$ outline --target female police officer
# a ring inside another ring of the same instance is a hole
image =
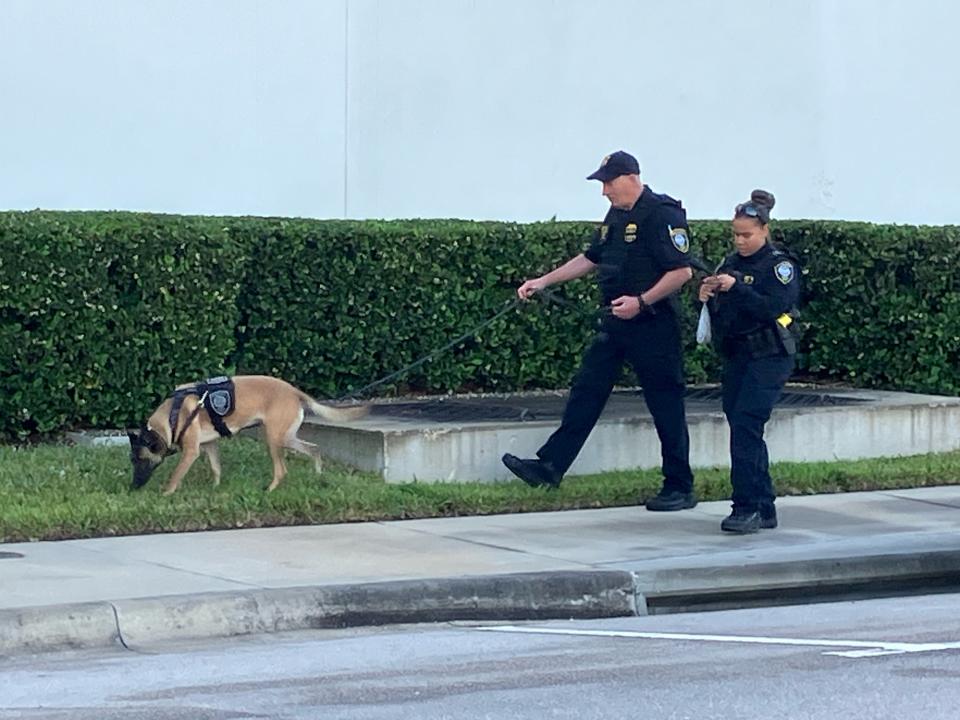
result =
[[[646,502],[647,510],[672,511],[695,507],[693,478],[689,463],[689,443],[684,404],[685,389],[681,355],[680,328],[672,296],[693,275],[689,267],[689,242],[685,211],[677,200],[654,192],[640,181],[638,161],[624,151],[609,154],[588,180],[600,180],[611,207],[589,248],[553,271],[523,283],[517,290],[522,300],[552,284],[578,278],[597,268],[603,301],[608,312],[572,386],[560,427],[537,453],[538,459],[522,459],[506,453],[502,460],[509,470],[532,486],[556,487],[574,460],[600,416],[626,359],[637,373],[661,443],[664,484],[660,493]]]
[[[765,424],[794,366],[795,343],[790,331],[800,290],[797,265],[790,256],[770,243],[768,222],[775,200],[771,193],[755,189],[749,201],[736,206],[732,225],[736,252],[727,257],[714,275],[704,278],[699,290],[699,300],[708,303],[714,340],[724,362],[722,381],[723,409],[730,427],[732,513],[722,521],[721,530],[746,534],[777,526],[773,485],[768,469],[768,455],[763,436]]]

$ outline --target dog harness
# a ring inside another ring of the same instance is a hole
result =
[[[231,437],[232,433],[223,419],[233,412],[235,404],[235,389],[233,380],[225,376],[217,376],[177,390],[171,396],[173,401],[169,417],[172,445],[178,446],[177,427],[180,411],[184,400],[187,396],[194,395],[200,398],[196,406],[187,417],[180,434],[180,440],[183,434],[192,423],[201,409],[206,409],[209,418],[214,427],[222,437]]]

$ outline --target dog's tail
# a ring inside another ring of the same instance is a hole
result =
[[[355,405],[343,407],[336,407],[320,403],[305,393],[298,391],[303,407],[313,414],[333,422],[347,422],[357,420],[362,418],[369,414],[370,409],[369,405]]]

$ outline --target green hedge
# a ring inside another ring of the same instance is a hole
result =
[[[544,269],[565,253],[578,251],[585,227],[556,224],[525,225],[450,221],[416,222],[363,222],[262,221],[233,227],[253,249],[253,266],[266,270],[250,279],[241,297],[241,324],[234,364],[243,372],[267,372],[287,378],[323,396],[334,397],[363,386],[418,359],[490,318],[512,300],[516,286],[531,268]],[[403,377],[401,388],[433,392],[451,390],[511,390],[518,387],[559,387],[567,383],[591,328],[582,317],[558,307],[539,305],[505,315],[474,338]],[[565,289],[568,296],[590,304],[594,288],[583,281]]]
[[[129,422],[152,401],[169,391],[172,381],[219,370],[234,346],[234,329],[238,320],[237,300],[245,273],[245,251],[216,219],[132,214],[31,212],[0,214],[0,434],[7,436],[41,435],[76,425],[106,427]]]
[[[584,249],[593,223],[482,223],[463,221],[325,221],[264,218],[208,218],[116,213],[37,212],[0,214],[0,436],[22,437],[76,427],[110,427],[137,423],[175,384],[226,371],[281,375],[320,397],[338,397],[402,367],[488,319],[512,300],[515,286]],[[956,227],[879,226],[861,223],[788,221],[775,223],[777,236],[803,258],[805,289],[802,371],[863,386],[953,394],[960,391],[960,287],[954,271],[960,257]],[[567,387],[593,330],[588,314],[536,301],[503,316],[469,341],[377,392],[502,391]],[[710,349],[695,346],[692,332],[698,308],[690,284],[683,303],[688,342],[686,360],[688,379],[698,382],[717,378],[718,361]],[[730,249],[728,222],[692,222],[694,249],[714,264]],[[590,278],[563,285],[558,293],[589,311],[598,297]]]
[[[942,227],[881,226],[862,223],[784,223],[785,240],[803,252],[808,268],[806,285],[809,302],[804,314],[807,326],[807,368],[810,372],[866,387],[884,388],[952,395],[960,393],[960,275],[960,230],[956,226]]]

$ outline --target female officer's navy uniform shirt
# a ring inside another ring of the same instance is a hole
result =
[[[772,330],[777,332],[777,319],[793,310],[798,303],[800,292],[797,266],[787,253],[768,243],[754,254],[746,257],[733,253],[726,258],[716,272],[733,275],[737,281],[728,292],[718,294],[710,300],[709,306],[716,335],[721,344],[721,351],[727,355],[734,354],[743,339],[755,333]]]
[[[652,287],[666,272],[689,265],[689,234],[685,212],[680,202],[666,195],[658,194],[646,187],[631,210],[611,208],[583,256],[598,266],[598,279],[605,306],[622,295],[638,296]],[[671,297],[655,303],[652,307],[656,315],[667,315],[676,320],[676,309]],[[635,319],[652,317],[649,312],[644,312]]]

